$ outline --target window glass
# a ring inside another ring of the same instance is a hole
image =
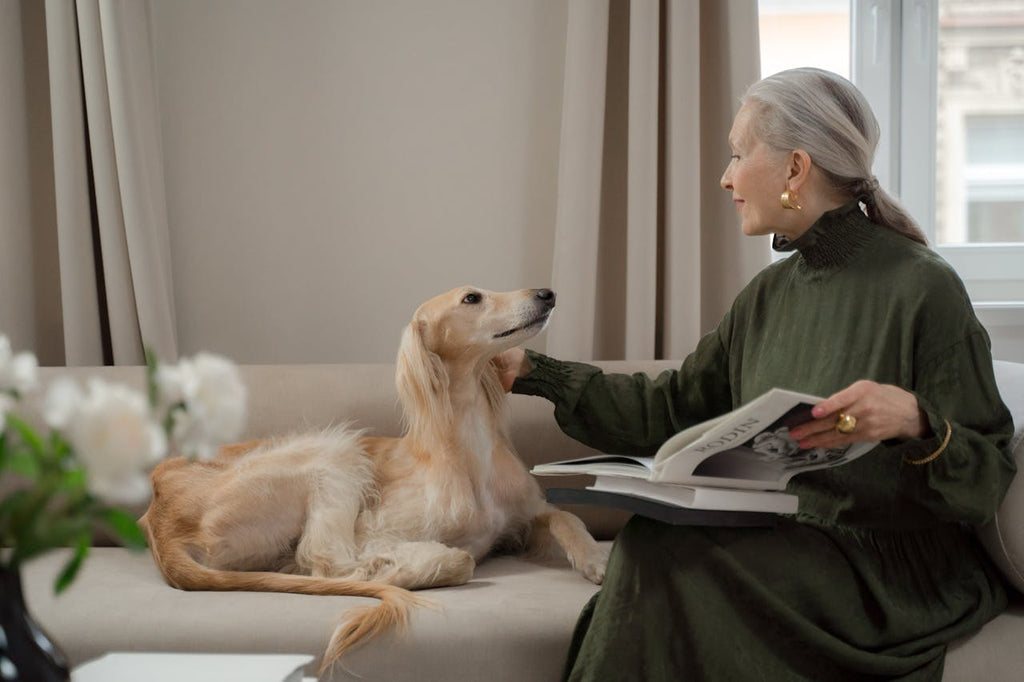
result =
[[[849,78],[850,72],[850,13],[849,0],[759,0],[759,18],[761,73],[762,77],[790,68],[812,66],[829,70]]]
[[[936,243],[957,244],[1005,242],[1024,242],[1024,4],[1019,0],[940,0],[938,34],[936,160]]]

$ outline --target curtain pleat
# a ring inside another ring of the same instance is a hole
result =
[[[655,357],[657,329],[657,266],[659,219],[659,190],[660,12],[658,2],[631,2],[629,17],[629,56],[626,218],[627,247],[626,260],[625,359],[636,360]]]
[[[558,176],[558,201],[556,213],[552,283],[559,296],[559,321],[551,329],[570,330],[581,326],[592,328],[596,313],[595,292],[598,288],[598,238],[601,214],[602,156],[606,86],[609,4],[608,0],[569,0],[562,119]],[[594,336],[549,332],[546,350],[557,355],[593,355]]]
[[[106,78],[120,211],[120,221],[123,226],[124,244],[133,295],[129,308],[135,312],[126,316],[135,326],[126,330],[125,337],[132,333],[162,358],[175,358],[178,354],[170,258],[170,247],[155,76],[150,51],[147,4],[133,0],[103,0],[99,2],[102,45],[106,69]]]
[[[47,0],[47,32],[50,60],[58,234],[66,356],[67,364],[142,364],[147,346],[169,361],[178,357],[158,111],[152,64],[146,3],[123,0]]]
[[[75,5],[65,0],[46,0],[46,25],[51,107],[57,237],[65,361],[69,367],[104,364],[104,333],[94,251],[92,209],[86,139],[85,114]]]
[[[692,228],[701,224],[701,199],[704,192],[713,193],[715,188],[703,188],[704,174],[695,172],[692,158],[701,147],[701,107],[693,104],[693,93],[701,91],[701,40],[691,40],[693,26],[699,26],[701,11],[699,3],[685,2],[668,5],[667,22],[665,85],[666,111],[671,113],[665,119],[664,236],[662,255],[663,272],[661,296],[662,306],[663,357],[680,358],[695,346],[705,326],[701,318],[702,241],[700,231]]]
[[[717,184],[728,159],[727,135],[742,92],[759,76],[756,0],[721,2],[619,0],[603,3],[570,0],[569,8],[553,283],[560,296],[559,316],[548,332],[546,351],[555,356],[580,360],[615,359],[681,358],[718,322],[741,287],[770,260],[766,239],[742,237],[730,198]]]

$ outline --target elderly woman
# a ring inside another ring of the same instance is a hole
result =
[[[994,382],[989,341],[955,272],[930,249],[915,222],[879,187],[870,170],[880,130],[863,95],[845,79],[817,69],[795,69],[759,81],[746,92],[729,137],[732,155],[720,185],[731,193],[746,235],[774,235],[774,249],[795,253],[759,273],[739,295],[717,329],[705,336],[679,369],[654,378],[604,374],[597,368],[515,349],[501,356],[507,389],[550,399],[564,432],[601,450],[651,454],[664,439],[686,427],[728,411],[776,386],[829,397],[814,408],[816,420],[792,431],[804,447],[834,447],[860,440],[882,441],[873,451],[848,465],[797,475],[787,489],[800,497],[799,512],[770,528],[672,526],[635,516],[621,532],[613,548],[604,585],[579,619],[565,674],[569,680],[939,680],[947,643],[978,628],[1006,606],[1005,589],[967,528],[993,516],[1016,469],[1005,448],[1013,426]]]

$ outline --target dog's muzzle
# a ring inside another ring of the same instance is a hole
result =
[[[534,291],[533,301],[538,309],[536,316],[527,323],[512,329],[496,334],[493,338],[498,339],[505,338],[514,334],[537,326],[541,326],[547,323],[555,304],[556,297],[555,292],[549,289],[538,289]]]

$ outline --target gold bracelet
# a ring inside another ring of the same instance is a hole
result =
[[[914,460],[904,460],[911,464],[918,465],[925,464],[935,459],[945,450],[949,443],[951,436],[952,429],[948,420],[944,420],[947,430],[944,440],[938,449],[929,455],[923,458]]]

